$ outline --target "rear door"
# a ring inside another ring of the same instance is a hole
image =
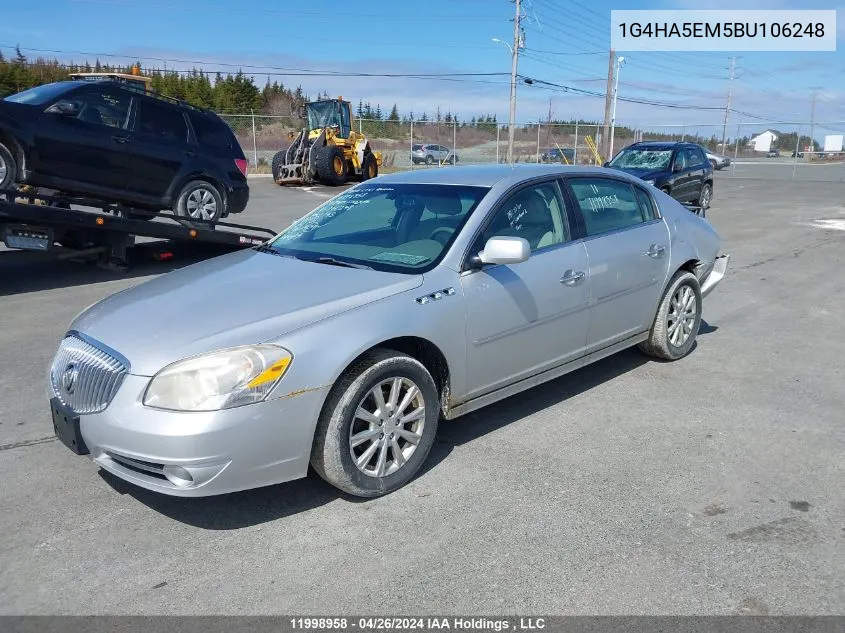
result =
[[[690,176],[690,181],[689,200],[698,202],[704,182],[710,168],[710,164],[702,150],[694,147],[686,149],[688,165]]]
[[[591,290],[591,304],[590,323],[587,341],[587,353],[607,347],[648,329],[653,319],[662,287],[668,271],[670,243],[668,229],[662,219],[656,216],[656,208],[645,190],[626,181],[605,177],[580,177],[566,179],[579,211],[580,229],[588,255]]]
[[[96,86],[66,95],[60,100],[75,103],[79,112],[76,117],[45,113],[41,115],[40,124],[35,126],[34,141],[35,150],[30,168],[51,179],[60,179],[78,184],[81,193],[124,189],[126,182],[128,166],[127,157],[129,137],[128,125],[133,98],[130,93],[116,87]]]
[[[132,159],[129,177],[129,188],[138,193],[151,198],[163,199],[168,193],[172,184],[181,170],[184,163],[197,155],[197,146],[189,143],[188,126],[182,108],[177,105],[147,97],[140,97],[138,101],[138,105],[133,134],[134,138]]]

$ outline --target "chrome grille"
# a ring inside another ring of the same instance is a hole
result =
[[[92,344],[72,334],[63,339],[51,367],[50,374],[50,381],[53,394],[66,406],[78,414],[99,413],[107,408],[129,370],[125,363]]]

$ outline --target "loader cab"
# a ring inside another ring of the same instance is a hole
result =
[[[333,99],[306,103],[306,110],[308,122],[308,129],[312,131],[329,127],[335,127],[339,129],[338,136],[345,139],[349,138],[351,131],[351,106],[349,102],[341,99]]]

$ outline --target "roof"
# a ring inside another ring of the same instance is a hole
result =
[[[521,181],[548,175],[608,175],[608,171],[600,167],[532,164],[475,165],[456,166],[399,172],[393,174],[379,175],[378,183],[443,184],[491,187],[500,183],[515,184]],[[618,176],[620,172],[613,171],[613,175]]]
[[[665,149],[674,148],[678,146],[694,146],[698,147],[698,144],[692,142],[682,141],[643,141],[632,144],[631,147],[642,147],[656,149]]]

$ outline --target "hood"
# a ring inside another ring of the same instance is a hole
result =
[[[178,270],[113,295],[93,305],[78,316],[70,327],[111,347],[129,360],[132,374],[151,376],[172,361],[217,349],[266,341],[333,315],[418,287],[422,282],[422,275],[408,275],[314,263],[255,251],[250,249],[223,256]]]
[[[666,174],[668,170],[658,169],[658,170],[642,168],[620,168],[611,166],[609,168],[632,175],[644,180],[651,179],[655,179]]]

